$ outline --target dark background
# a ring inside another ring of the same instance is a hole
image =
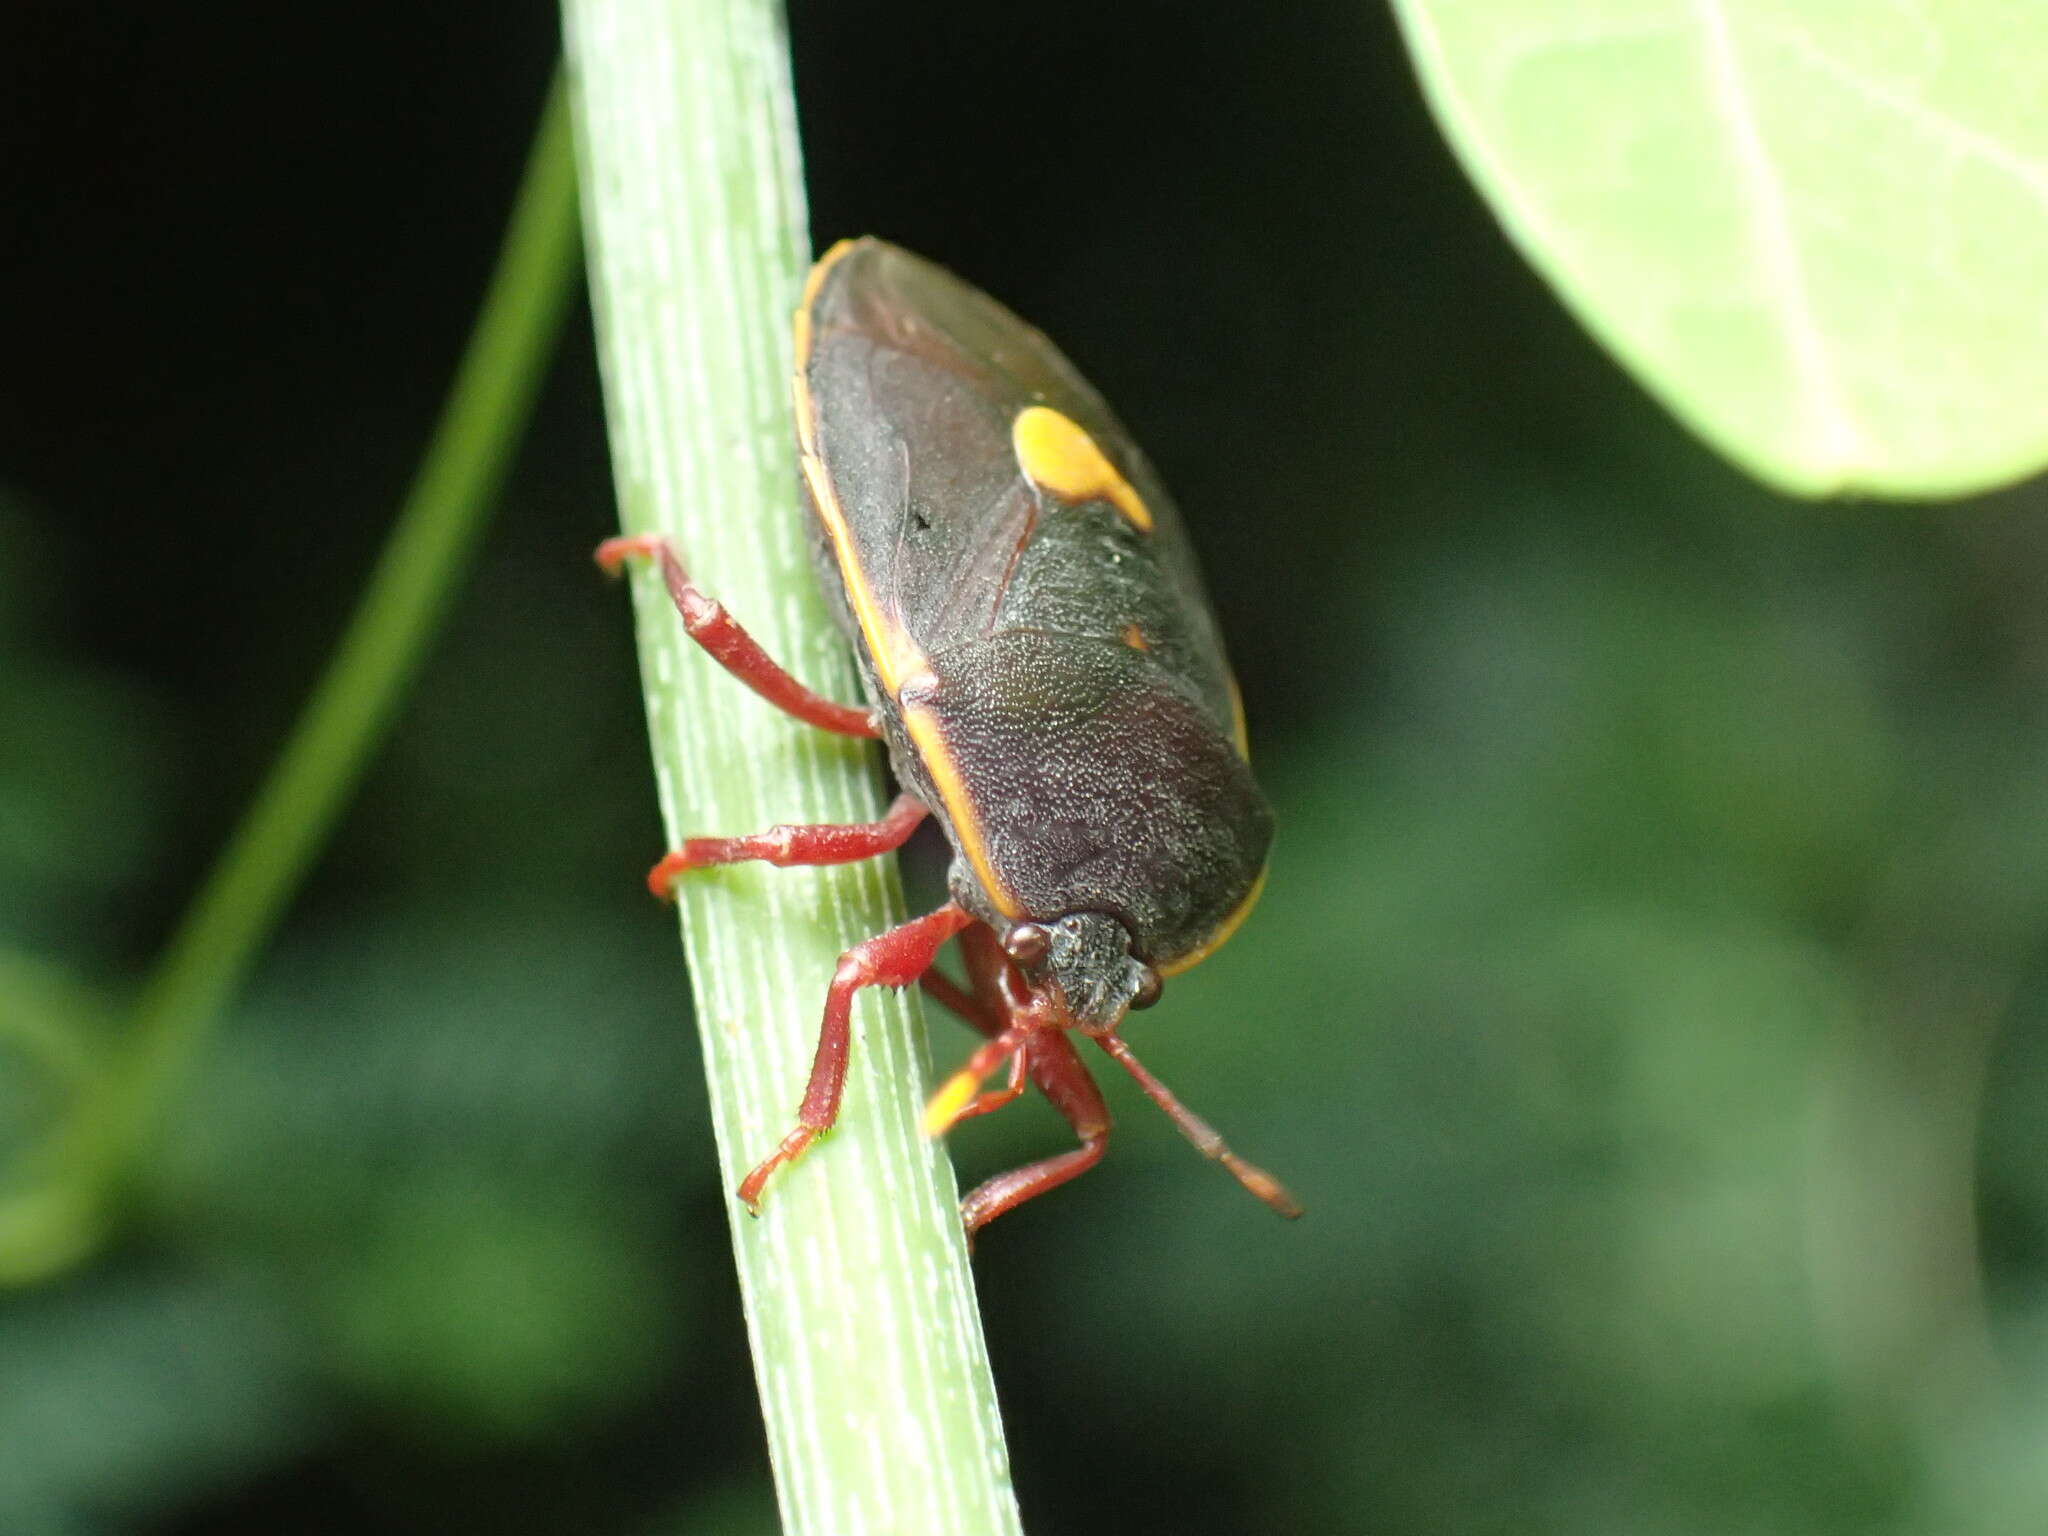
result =
[[[2020,1533],[2048,1522],[2048,1231],[2044,544],[2038,487],[1951,509],[1799,505],[1766,496],[1676,429],[1586,340],[1506,246],[1436,137],[1380,6],[795,4],[791,20],[817,242],[876,231],[942,259],[1048,329],[1097,380],[1173,483],[1208,565],[1283,832],[1258,918],[1142,1026],[1147,1059],[1312,1207],[1285,1228],[1196,1159],[1128,1092],[1108,1165],[992,1229],[975,1259],[1028,1525],[1055,1532]],[[671,926],[638,883],[658,841],[624,602],[587,565],[612,516],[588,316],[579,311],[485,554],[395,735],[149,1166],[137,1219],[85,1270],[0,1297],[0,1532],[767,1532],[774,1516]],[[545,7],[39,4],[0,23],[0,1024],[75,980],[116,1000],[141,975],[269,761],[351,605],[423,444],[490,264],[558,41]],[[1060,1144],[1054,1117],[1033,1105],[954,1138],[967,1180]],[[0,1134],[24,1148],[62,1105],[1,1030]]]

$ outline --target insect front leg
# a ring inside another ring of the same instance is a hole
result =
[[[784,1137],[778,1148],[747,1175],[737,1194],[749,1211],[758,1215],[759,1198],[772,1172],[798,1157],[836,1121],[843,1092],[851,1041],[850,1020],[853,995],[868,986],[902,987],[916,981],[931,966],[939,949],[955,934],[976,920],[955,902],[863,942],[842,955],[828,992],[815,1058],[795,1128]]]
[[[666,585],[690,636],[724,668],[761,697],[801,721],[835,733],[872,739],[880,735],[872,710],[833,702],[815,693],[775,662],[726,610],[693,582],[669,542],[656,534],[607,539],[596,550],[594,559],[606,572],[614,574],[630,558],[657,558]]]
[[[1000,984],[1000,976],[990,968],[989,956],[996,967],[1007,968],[1007,963],[985,923],[963,931],[959,942],[967,958],[973,991],[964,990],[935,968],[919,979],[924,992],[991,1041],[1001,1038],[1013,1009]],[[980,1093],[952,1115],[952,1123],[989,1113],[1019,1098],[1028,1084],[1029,1039],[1020,1041],[1009,1055],[1009,1077],[1003,1089]]]
[[[922,987],[933,1000],[950,1009],[997,1043],[1003,1044],[1009,1060],[1008,1080],[1002,1089],[976,1093],[957,1109],[950,1102],[939,1112],[928,1106],[927,1117],[946,1118],[946,1124],[931,1130],[933,1135],[963,1120],[993,1112],[1020,1097],[1027,1086],[1031,1042],[1028,1036],[1008,1043],[1000,1026],[987,1024],[975,1000],[937,972],[928,972],[921,980]],[[965,1074],[974,1076],[972,1063]]]
[[[961,1214],[969,1239],[993,1219],[1075,1178],[1099,1162],[1107,1150],[1111,1122],[1105,1102],[1069,1038],[1059,1030],[1041,1030],[1030,1038],[1029,1076],[1071,1126],[1081,1144],[1078,1148],[1025,1165],[987,1180],[962,1199]]]
[[[658,862],[648,873],[648,887],[659,899],[670,899],[675,878],[692,868],[747,861],[763,861],[780,867],[829,865],[859,860],[899,849],[929,813],[927,807],[913,795],[899,794],[882,820],[873,823],[772,826],[767,832],[741,836],[692,838]]]
[[[1081,1146],[990,1178],[962,1200],[961,1213],[968,1237],[1001,1214],[1078,1176],[1099,1161],[1106,1152],[1111,1121],[1102,1096],[1066,1034],[1055,1028],[1030,1029],[1011,1057],[1012,1077],[1006,1089],[979,1095],[953,1116],[953,1122],[991,1110],[1017,1096],[1027,1075],[1074,1129]],[[972,989],[965,993],[934,973],[923,978],[926,990],[993,1042],[999,1041],[1030,1008],[1032,1000],[1016,968],[986,925],[978,925],[960,935]]]

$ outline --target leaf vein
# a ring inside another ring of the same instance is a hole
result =
[[[1965,156],[1997,169],[2024,185],[2037,199],[2048,206],[2048,168],[2015,153],[1991,137],[1926,102],[1909,96],[1828,54],[1805,35],[1792,28],[1766,25],[1758,29],[1821,75],[1879,105]]]
[[[1738,175],[1751,197],[1758,256],[1767,281],[1767,293],[1784,329],[1803,398],[1817,434],[1818,463],[1838,470],[1862,458],[1864,436],[1850,417],[1811,305],[1780,177],[1771,167],[1722,0],[1693,0],[1705,49],[1711,102],[1729,130]]]

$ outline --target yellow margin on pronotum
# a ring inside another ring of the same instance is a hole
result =
[[[900,707],[903,721],[946,809],[963,852],[998,912],[1009,918],[1021,917],[1024,908],[997,877],[987,852],[979,820],[938,722],[928,705],[911,704]]]
[[[1266,883],[1267,869],[1263,868],[1244,898],[1222,921],[1205,941],[1187,954],[1157,967],[1163,976],[1174,976],[1191,969],[1212,955],[1232,937],[1258,902]]]
[[[814,406],[804,379],[813,343],[811,312],[825,275],[857,242],[842,239],[813,265],[794,318],[794,363],[792,391],[801,469],[814,505],[830,539],[850,603],[883,687],[898,704],[904,721],[975,874],[1000,913],[1014,918],[1023,908],[994,874],[976,812],[937,720],[927,707],[901,705],[902,685],[911,678],[931,675],[928,662],[910,635],[884,618],[875,604],[842,509],[817,451]]]

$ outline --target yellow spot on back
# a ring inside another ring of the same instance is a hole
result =
[[[1064,501],[1072,504],[1097,499],[1108,500],[1127,521],[1144,533],[1151,531],[1153,520],[1141,497],[1080,425],[1051,407],[1033,405],[1020,412],[1013,424],[1013,446],[1020,469],[1030,481]]]
[[[1127,646],[1140,651],[1149,651],[1150,647],[1137,623],[1132,623],[1125,626],[1121,633],[1121,638]]]

